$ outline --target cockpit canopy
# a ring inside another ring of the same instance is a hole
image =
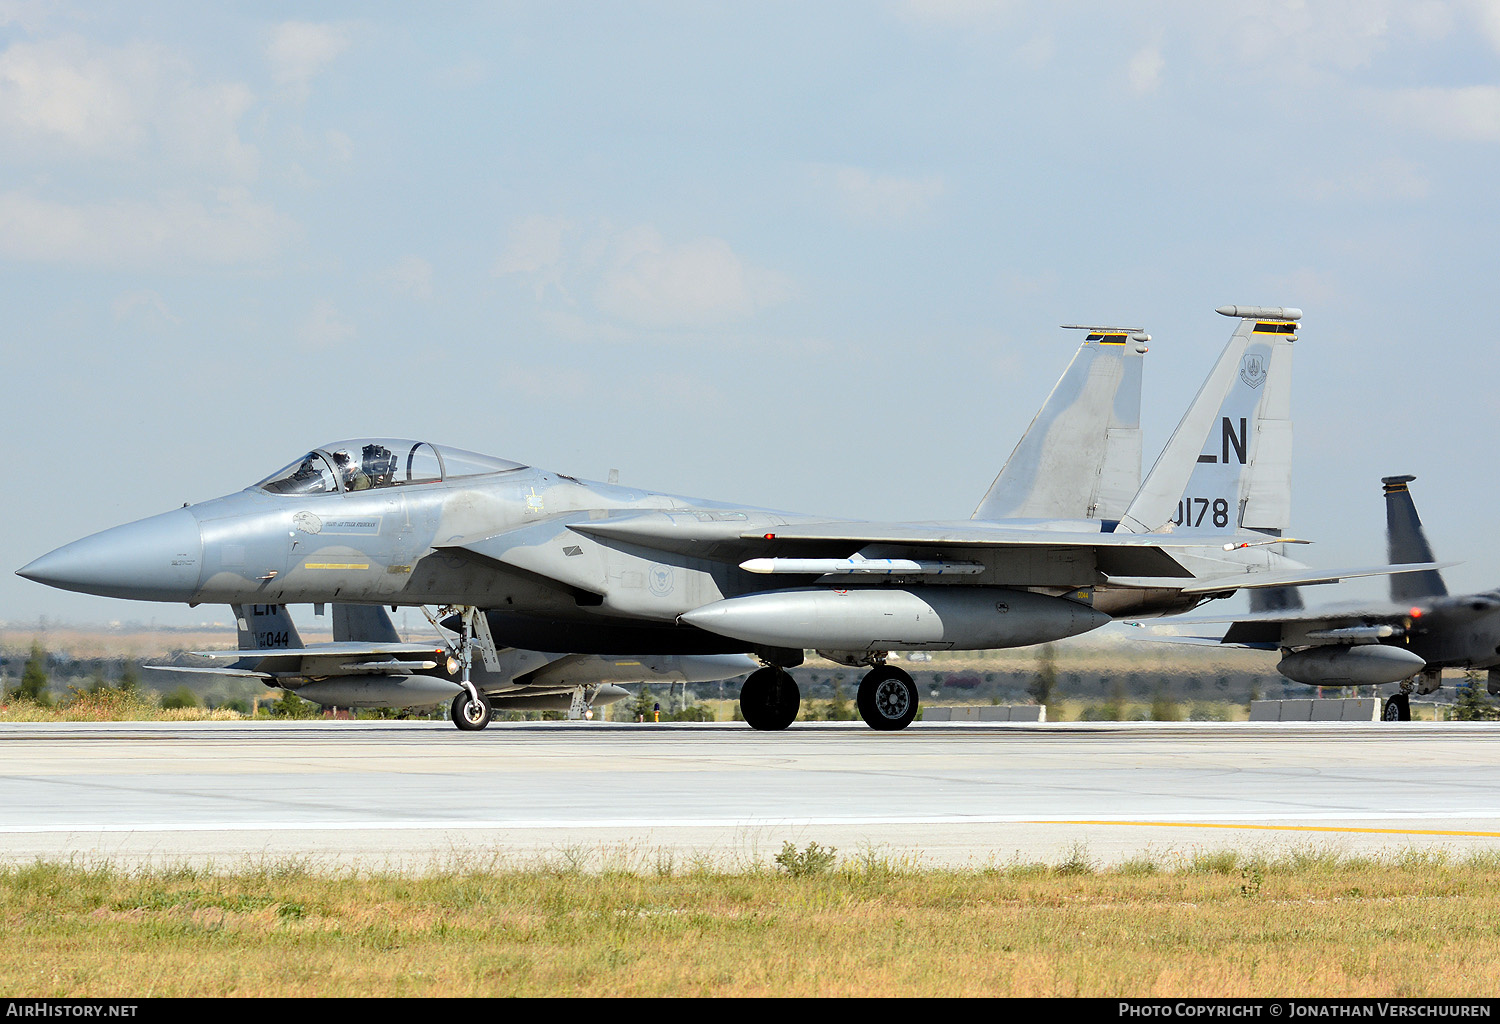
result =
[[[343,492],[431,483],[462,477],[508,472],[525,467],[520,464],[460,449],[418,441],[384,438],[368,438],[336,442],[313,450],[256,485],[259,489],[278,494],[305,494]]]

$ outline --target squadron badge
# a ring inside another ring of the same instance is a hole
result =
[[[1263,384],[1266,378],[1266,357],[1262,354],[1249,354],[1244,357],[1239,374],[1242,381],[1252,388],[1257,388]]]

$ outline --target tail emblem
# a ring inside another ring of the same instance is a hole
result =
[[[1239,376],[1246,385],[1252,388],[1258,388],[1263,384],[1266,378],[1266,357],[1262,354],[1248,354],[1243,358]]]

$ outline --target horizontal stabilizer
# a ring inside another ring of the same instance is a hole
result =
[[[336,642],[327,644],[320,644],[310,648],[282,649],[253,649],[247,650],[191,652],[194,656],[218,659],[229,658],[251,660],[299,660],[313,658],[338,658],[410,655],[440,655],[446,658],[447,650],[433,644]]]
[[[1164,643],[1178,645],[1223,648],[1267,650],[1278,650],[1277,645],[1273,643],[1226,643],[1223,637],[1170,634],[1127,635],[1132,642]]]
[[[254,671],[246,669],[214,666],[206,667],[201,667],[166,665],[144,665],[143,668],[156,671],[219,675],[261,679],[273,678],[271,673]]]

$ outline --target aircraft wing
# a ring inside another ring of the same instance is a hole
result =
[[[689,524],[687,531],[664,516],[649,515],[569,524],[569,529],[577,534],[664,550],[679,550],[689,533],[719,560],[740,562],[759,556],[847,557],[867,547],[878,546],[887,554],[918,559],[931,556],[934,549],[971,549],[974,553],[1010,551],[1030,557],[1091,558],[1105,575],[1177,576],[1177,585],[1192,576],[1169,552],[1174,549],[1202,549],[1203,540],[1177,540],[1163,534],[1139,535],[1002,528],[966,521],[951,523],[884,523],[849,521],[827,521],[769,524],[763,529],[746,530],[741,522],[701,522]],[[776,571],[796,572],[794,567]]]
[[[1180,590],[1187,594],[1210,594],[1252,587],[1278,587],[1328,583],[1351,577],[1432,568],[1429,563],[1394,570],[1388,566],[1329,571],[1243,572],[1196,579],[1177,554],[1201,555],[1216,538],[1204,535],[1178,536],[1168,533],[1109,533],[1015,528],[972,521],[912,523],[813,520],[753,511],[742,512],[668,510],[591,519],[575,514],[487,536],[454,538],[437,547],[569,589],[577,595],[601,595],[608,587],[600,562],[577,556],[580,537],[614,546],[689,555],[739,566],[750,572],[809,576],[883,572],[888,575],[992,574],[1013,585],[1091,586],[1103,583],[1119,587]]]

